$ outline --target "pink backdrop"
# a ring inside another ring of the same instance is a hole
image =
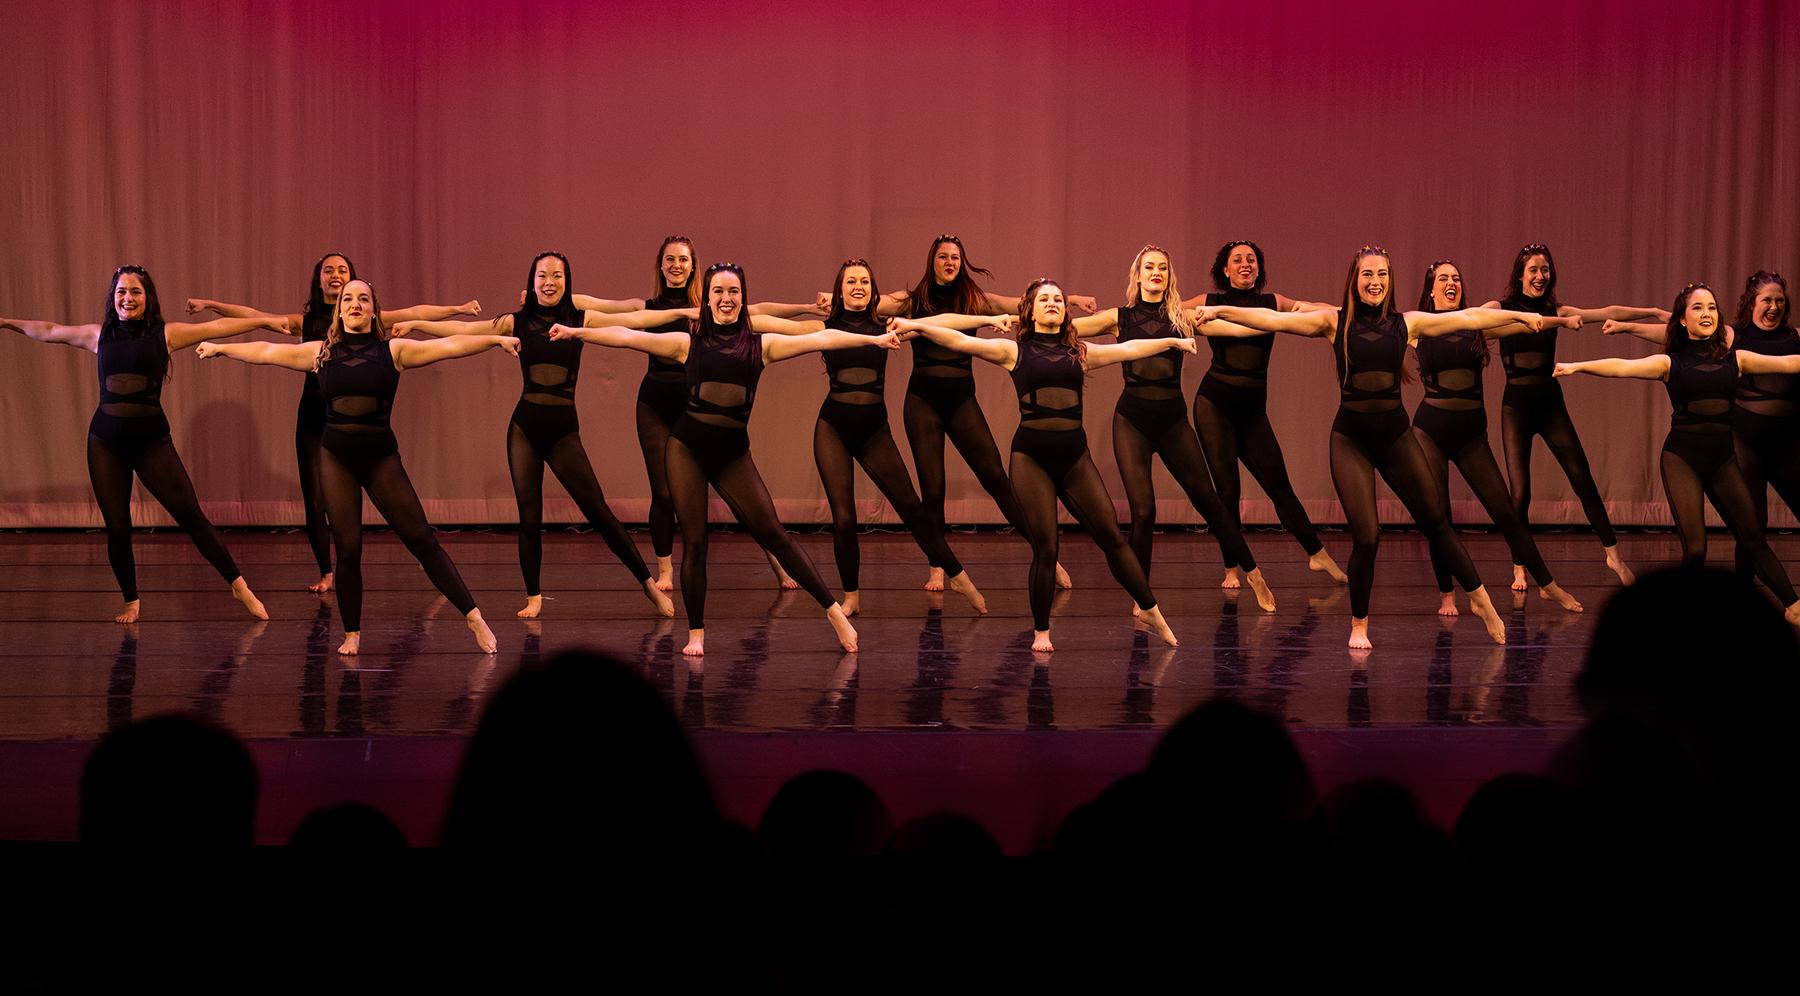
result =
[[[1296,297],[1337,297],[1349,249],[1370,240],[1393,249],[1402,300],[1414,300],[1428,259],[1457,258],[1477,301],[1497,295],[1516,246],[1541,240],[1555,247],[1566,304],[1667,303],[1689,278],[1734,290],[1758,266],[1796,272],[1800,25],[1779,3],[1601,2],[1559,6],[1510,3],[1475,12],[1445,3],[1144,4],[583,2],[40,3],[0,0],[12,42],[0,73],[0,171],[14,195],[0,200],[0,315],[96,322],[112,267],[130,260],[151,268],[171,318],[192,295],[297,312],[311,263],[326,249],[346,250],[391,306],[480,298],[491,316],[515,302],[532,252],[551,246],[571,255],[576,289],[607,297],[645,296],[657,242],[672,231],[692,235],[701,259],[744,262],[755,299],[805,300],[848,254],[871,257],[884,290],[916,282],[932,235],[956,231],[1006,294],[1043,273],[1116,305],[1133,252],[1147,240],[1171,247],[1186,294],[1203,289],[1212,253],[1225,238],[1254,238],[1268,252],[1272,288]],[[176,439],[209,511],[219,523],[299,522],[291,427],[299,375],[186,356],[166,394]],[[406,375],[395,418],[410,471],[437,522],[513,522],[502,435],[519,387],[516,360],[496,353]],[[0,525],[97,525],[83,459],[84,426],[97,398],[91,355],[0,337]],[[1617,520],[1667,522],[1652,461],[1668,419],[1661,385],[1587,380],[1569,385],[1570,404]],[[819,360],[807,357],[767,373],[752,432],[758,463],[789,522],[826,518],[809,447],[824,384]],[[1272,411],[1300,494],[1320,521],[1339,521],[1324,458],[1335,385],[1324,344],[1284,338],[1274,358]],[[641,521],[648,496],[630,421],[641,356],[590,349],[583,374],[583,436],[618,513]],[[1581,521],[1565,483],[1540,445],[1534,482],[1538,523]],[[1120,378],[1107,370],[1089,381],[1092,448],[1115,489],[1108,425]],[[953,455],[949,515],[964,522],[997,521],[997,511]],[[980,372],[980,396],[1003,450],[1017,415],[1004,373]],[[1646,349],[1593,331],[1563,337],[1565,359]],[[1163,522],[1195,520],[1159,470]],[[1247,519],[1272,522],[1271,511],[1247,478]],[[574,519],[573,508],[553,485],[552,517]],[[1481,518],[1457,483],[1458,514]],[[139,522],[168,521],[146,498]],[[904,351],[889,376],[905,383]]]

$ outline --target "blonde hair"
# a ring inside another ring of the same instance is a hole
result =
[[[319,355],[320,365],[330,357],[332,349],[341,339],[343,333],[341,317],[345,292],[355,283],[364,283],[370,292],[372,332],[382,341],[390,337],[389,329],[383,324],[376,290],[371,282],[360,278],[355,278],[345,284],[333,313],[324,344]]]
[[[1169,266],[1168,278],[1161,309],[1167,321],[1183,336],[1192,339],[1196,334],[1197,330],[1190,316],[1182,307],[1178,284],[1171,256],[1167,250],[1154,244],[1145,244],[1134,257],[1129,270],[1126,297],[1128,306],[1135,306],[1139,301],[1139,269],[1146,254],[1153,252],[1163,255]]]

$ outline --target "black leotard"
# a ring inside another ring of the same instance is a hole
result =
[[[1409,423],[1401,403],[1400,374],[1408,337],[1403,314],[1368,315],[1360,307],[1354,317],[1340,316],[1335,355],[1340,385],[1340,405],[1331,430],[1352,439],[1372,459],[1380,459],[1396,441],[1409,432]]]
[[[169,367],[169,352],[163,323],[139,320],[111,323],[109,333],[102,336],[96,350],[101,400],[90,422],[89,432],[120,459],[130,463],[138,459],[150,445],[170,436],[170,427],[160,403],[160,395]]]
[[[975,398],[975,388],[970,357],[935,344],[924,336],[912,340],[913,369],[906,390],[928,402],[941,419],[949,419],[962,404]],[[953,313],[957,307],[952,287],[933,284],[924,300],[914,297],[912,306],[914,318],[924,320],[935,314]]]
[[[321,444],[360,481],[377,462],[398,452],[397,441],[391,429],[390,417],[399,377],[388,342],[371,333],[344,333],[317,370],[321,397],[328,412]]]
[[[885,378],[889,351],[878,346],[870,345],[848,349],[830,350],[822,354],[830,389],[817,417],[832,426],[852,455],[859,455],[879,434],[889,431],[885,398]],[[866,312],[845,313],[831,328],[863,335],[880,335],[884,327]]]
[[[1662,447],[1679,456],[1704,478],[1709,478],[1726,462],[1734,458],[1731,432],[1739,374],[1735,358],[1729,350],[1721,357],[1713,357],[1703,348],[1691,347],[1669,355],[1670,367],[1665,385],[1672,407],[1671,428]]]
[[[545,309],[534,304],[514,314],[514,335],[520,339],[519,359],[523,381],[521,395],[510,420],[521,429],[540,458],[547,461],[557,442],[566,436],[579,431],[575,395],[582,354],[582,341],[574,338],[553,342],[548,335],[550,327],[561,319],[557,309]]]
[[[682,363],[650,355],[638,392],[637,400],[648,406],[667,427],[672,429],[685,407],[688,393],[686,372]],[[646,301],[645,310],[677,310],[692,307],[688,299],[687,288],[668,288],[659,297]],[[644,330],[655,333],[689,332],[692,322],[682,317],[652,329]]]
[[[1769,484],[1773,486],[1793,513],[1800,514],[1800,376],[1777,374],[1744,374],[1740,379],[1733,425],[1738,462],[1751,495],[1759,525],[1767,527]],[[1779,356],[1800,354],[1800,336],[1789,326],[1766,332],[1753,324],[1737,331],[1736,345],[1743,350],[1764,355]],[[1740,551],[1738,566],[1740,573],[1750,573],[1752,566]]]
[[[1121,364],[1124,385],[1116,410],[1149,438],[1156,439],[1174,425],[1187,420],[1187,411],[1181,385],[1184,353],[1178,350],[1167,350],[1149,357]],[[1164,312],[1163,302],[1140,301],[1134,305],[1117,309],[1117,341],[1121,343],[1142,339],[1171,337],[1177,334]]]
[[[1267,372],[1275,340],[1275,332],[1243,337],[1208,337],[1212,359],[1198,390],[1234,419],[1266,412],[1267,390]],[[1232,288],[1227,291],[1207,293],[1204,303],[1209,306],[1225,306],[1279,310],[1276,295]]]
[[[1031,333],[1019,337],[1019,357],[1011,373],[1020,406],[1020,420],[1011,448],[1024,452],[1038,462],[1054,481],[1061,482],[1077,461],[1087,453],[1087,438],[1082,422],[1082,391],[1085,374],[1075,348],[1061,343],[1060,336]]]
[[[734,336],[694,333],[685,367],[687,390],[684,411],[672,429],[672,435],[688,445],[710,480],[724,467],[749,451],[747,427],[763,367],[761,333],[743,331]]]

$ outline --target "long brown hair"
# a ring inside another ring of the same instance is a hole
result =
[[[1430,264],[1426,270],[1417,310],[1430,313],[1441,313],[1436,305],[1434,294],[1435,277],[1441,267],[1448,266],[1455,268],[1459,276],[1463,273],[1459,264],[1449,259],[1441,259]],[[1486,335],[1478,332],[1472,340],[1471,348],[1480,353],[1483,368],[1489,364],[1492,354],[1491,346]],[[1467,308],[1468,294],[1465,277],[1461,299],[1463,303],[1459,310]]]
[[[1040,277],[1030,283],[1020,297],[1019,312],[1019,322],[1016,334],[1018,341],[1023,342],[1025,336],[1036,333],[1036,325],[1033,319],[1035,294],[1044,286],[1049,285],[1062,290],[1060,282],[1049,277]],[[1067,301],[1067,296],[1065,291],[1064,317],[1059,329],[1059,339],[1061,344],[1074,350],[1078,359],[1085,363],[1087,348],[1085,341],[1077,334]]]
[[[1713,295],[1717,304],[1717,294],[1706,283],[1689,283],[1679,292],[1671,307],[1664,342],[1664,354],[1672,356],[1683,351],[1696,342],[1704,342],[1708,356],[1715,359],[1724,357],[1729,351],[1725,341],[1721,310],[1721,325],[1708,340],[1696,340],[1690,336],[1684,320],[1685,310],[1695,292],[1704,291]]]
[[[1162,311],[1166,320],[1184,337],[1193,338],[1197,332],[1187,311],[1182,308],[1172,256],[1165,248],[1152,244],[1147,244],[1138,251],[1131,264],[1126,295],[1127,306],[1135,306],[1139,301],[1139,269],[1146,254],[1153,252],[1163,255],[1169,264],[1168,279],[1162,303]]]
[[[838,328],[848,313],[843,297],[843,283],[846,272],[853,267],[862,267],[869,273],[870,283],[869,305],[860,314],[865,314],[868,319],[878,321],[877,309],[880,299],[878,287],[872,266],[865,258],[850,258],[843,261],[838,268],[832,283],[826,327]]]
[[[1338,357],[1340,372],[1340,388],[1348,377],[1347,333],[1353,322],[1360,302],[1356,286],[1361,260],[1373,256],[1378,256],[1389,263],[1390,276],[1386,293],[1378,309],[1378,317],[1384,319],[1394,314],[1394,285],[1392,260],[1387,250],[1377,245],[1365,244],[1357,249],[1350,258],[1344,288],[1342,309],[1339,316],[1338,329],[1333,345]]]
[[[670,289],[663,274],[661,261],[668,247],[675,244],[684,244],[690,249],[690,268],[688,281],[685,287],[687,299],[687,307],[698,307],[702,302],[703,292],[694,279],[697,272],[696,256],[692,240],[683,235],[669,235],[663,240],[656,252],[653,262],[655,292],[650,301],[661,299]]]
[[[333,311],[332,318],[326,334],[325,344],[319,356],[321,364],[330,357],[332,348],[341,340],[343,334],[342,319],[343,295],[353,283],[362,282],[368,287],[371,301],[371,317],[372,331],[379,340],[384,341],[390,338],[390,331],[381,320],[381,311],[376,290],[372,282],[360,277],[347,282],[340,293],[339,301]]]
[[[1760,270],[1750,276],[1746,282],[1744,290],[1738,302],[1733,326],[1740,332],[1754,323],[1752,312],[1756,298],[1765,286],[1774,285],[1780,288],[1785,299],[1787,292],[1786,280],[1778,273]],[[1788,325],[1792,305],[1791,300],[1783,309],[1779,325]]]
[[[929,291],[935,284],[935,257],[940,247],[947,243],[956,245],[961,255],[961,263],[956,276],[948,286],[952,289],[954,305],[958,314],[986,315],[990,312],[985,292],[970,274],[991,277],[991,272],[972,263],[959,235],[941,234],[934,239],[926,256],[923,276],[911,293],[911,315],[916,318],[925,315],[929,300]]]

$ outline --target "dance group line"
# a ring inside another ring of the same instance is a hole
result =
[[[450,320],[481,313],[479,302],[386,311],[342,252],[318,260],[301,313],[283,315],[197,298],[187,308],[226,316],[202,323],[165,322],[151,275],[136,265],[114,271],[103,322],[85,326],[0,318],[0,327],[97,353],[101,398],[89,426],[87,461],[128,623],[139,618],[129,501],[134,472],[258,619],[268,616],[200,508],[159,401],[177,349],[303,372],[295,438],[308,535],[321,574],[312,591],[336,589],[346,635],[339,653],[358,653],[361,627],[361,507],[365,492],[489,654],[497,642],[450,557],[437,541],[400,460],[389,419],[401,371],[498,347],[519,357],[524,382],[506,434],[529,619],[541,613],[542,480],[548,466],[660,615],[672,617],[672,543],[679,525],[690,656],[704,653],[708,487],[766,551],[779,580],[813,595],[845,650],[856,651],[859,574],[852,464],[860,464],[915,537],[931,568],[925,588],[956,590],[980,613],[986,603],[946,540],[944,445],[950,441],[1033,552],[1028,588],[1036,651],[1049,652],[1053,589],[1070,583],[1058,560],[1057,502],[1096,540],[1140,621],[1171,646],[1177,642],[1149,584],[1154,516],[1151,459],[1159,456],[1220,543],[1229,589],[1247,582],[1264,611],[1276,604],[1241,531],[1237,464],[1244,463],[1316,570],[1350,586],[1351,649],[1368,649],[1369,600],[1379,537],[1375,476],[1385,479],[1427,537],[1444,615],[1455,616],[1454,582],[1497,644],[1504,627],[1448,515],[1448,468],[1453,462],[1509,542],[1517,591],[1535,580],[1543,597],[1574,613],[1582,606],[1557,584],[1528,530],[1531,448],[1541,435],[1567,476],[1620,582],[1632,582],[1556,378],[1578,373],[1665,381],[1674,409],[1660,470],[1686,563],[1705,560],[1704,497],[1736,536],[1740,568],[1756,574],[1800,625],[1800,599],[1763,536],[1770,482],[1792,508],[1800,494],[1800,338],[1789,323],[1785,280],[1762,270],[1748,280],[1730,325],[1705,284],[1685,286],[1670,307],[1577,308],[1559,303],[1551,250],[1535,243],[1516,253],[1504,298],[1467,308],[1460,267],[1446,259],[1429,265],[1415,311],[1397,308],[1389,253],[1369,244],[1353,252],[1341,298],[1328,304],[1267,292],[1264,253],[1251,241],[1227,242],[1212,263],[1214,290],[1182,300],[1169,252],[1148,244],[1131,261],[1124,305],[1106,309],[1044,277],[1013,298],[983,290],[959,237],[934,238],[918,286],[883,296],[867,260],[844,260],[830,289],[808,304],[751,304],[743,267],[718,262],[697,275],[692,240],[672,235],[658,248],[652,297],[617,301],[575,294],[569,260],[556,251],[533,258],[519,310],[486,323]],[[831,509],[841,600],[782,528],[750,453],[747,426],[764,366],[821,352],[830,386],[814,431],[814,453]],[[1353,542],[1347,573],[1331,558],[1297,498],[1266,411],[1268,366],[1276,332],[1321,338],[1333,346],[1341,397],[1329,438],[1330,469]],[[584,343],[637,350],[650,357],[637,397],[636,426],[650,487],[654,574],[608,505],[580,438],[575,397]],[[1132,522],[1122,536],[1109,493],[1088,453],[1081,402],[1087,372],[1118,363],[1125,379],[1111,428]],[[1597,324],[1662,343],[1663,353],[1644,358],[1555,363],[1558,330]],[[975,396],[972,358],[1009,371],[1021,416],[1005,465]],[[887,354],[909,339],[914,353],[902,414],[919,484],[916,492],[887,423]],[[1489,446],[1481,375],[1500,340],[1505,477]],[[1213,356],[1190,409],[1181,391],[1182,363],[1203,335]],[[1407,349],[1415,355],[1425,397],[1409,420],[1400,399]],[[260,329],[299,337],[301,342],[212,343]]]

